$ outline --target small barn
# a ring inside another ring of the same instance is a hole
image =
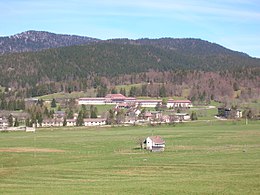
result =
[[[150,136],[146,138],[143,143],[144,144],[144,148],[153,152],[159,152],[164,151],[165,147],[165,141],[159,136]]]

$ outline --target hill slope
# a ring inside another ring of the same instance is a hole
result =
[[[241,55],[236,55],[219,53],[209,54],[202,54],[198,55],[192,54],[189,51],[164,49],[150,45],[123,44],[103,42],[81,46],[66,47],[62,48],[46,50],[40,52],[11,54],[0,56],[0,66],[1,70],[0,77],[0,83],[4,86],[15,80],[19,83],[34,85],[39,82],[50,81],[66,81],[69,79],[84,78],[93,73],[102,76],[111,77],[123,74],[130,74],[144,72],[151,70],[159,71],[188,70],[214,71],[231,70],[238,71],[242,68],[260,68],[260,60]]]
[[[144,45],[149,45],[164,49],[175,51],[177,51],[181,53],[186,53],[190,55],[233,55],[240,56],[249,57],[248,55],[244,53],[231,50],[224,47],[215,43],[212,43],[204,40],[191,38],[167,38],[153,39],[149,39],[144,39],[133,40],[125,39],[116,39],[108,40],[108,42],[118,44],[124,44],[129,45],[127,44]]]
[[[209,91],[223,81],[221,86],[228,86],[229,88],[224,92],[219,93],[219,97],[227,93],[235,82],[242,83],[248,87],[254,88],[257,84],[259,80],[260,70],[260,59],[253,58],[243,53],[233,51],[216,44],[198,39],[179,39],[163,38],[154,40],[146,39],[135,40],[121,39],[117,39],[104,41],[92,40],[87,44],[83,45],[49,49],[36,52],[13,53],[5,54],[0,56],[0,85],[17,89],[29,89],[32,91],[26,94],[41,95],[54,92],[63,91],[85,90],[87,86],[89,87],[106,85],[110,82],[111,85],[120,84],[125,84],[126,79],[128,83],[136,83],[151,81],[151,76],[153,82],[170,82],[171,86],[177,83],[181,88],[183,82],[197,90],[203,83],[207,83],[209,79],[206,78],[202,81],[203,74],[195,72],[214,72],[215,76],[208,74],[211,79]],[[38,44],[41,39],[43,44],[46,39],[41,36],[36,38]],[[65,36],[63,40],[67,44],[71,44],[65,40],[70,37]],[[139,74],[153,72],[147,76]],[[101,81],[101,77],[105,78],[106,82]],[[206,90],[202,89],[198,93],[202,93]],[[29,40],[35,40],[31,35]],[[164,73],[169,73],[167,79]],[[177,91],[176,87],[173,92]],[[218,83],[214,82],[216,79]],[[196,87],[194,84],[196,80]],[[39,47],[33,44],[37,48]]]

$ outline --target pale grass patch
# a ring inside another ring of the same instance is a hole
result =
[[[176,151],[180,151],[184,150],[193,151],[198,151],[215,152],[226,152],[231,151],[229,152],[236,151],[241,151],[245,152],[245,150],[255,149],[256,148],[260,148],[260,144],[256,144],[252,145],[253,144],[249,145],[228,145],[214,146],[208,147],[210,146],[189,146],[181,145],[170,147],[167,148]]]
[[[19,153],[28,152],[42,152],[53,153],[66,152],[63,150],[54,149],[46,148],[28,148],[18,147],[16,148],[0,148],[0,152],[15,152]]]

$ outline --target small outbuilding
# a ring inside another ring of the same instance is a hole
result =
[[[144,148],[153,152],[159,152],[164,151],[165,147],[165,141],[159,136],[150,136],[146,138],[143,143],[144,144]]]

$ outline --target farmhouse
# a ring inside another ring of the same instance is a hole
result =
[[[143,143],[144,143],[144,148],[153,152],[157,152],[164,151],[165,147],[165,141],[159,136],[150,136],[146,138]]]

